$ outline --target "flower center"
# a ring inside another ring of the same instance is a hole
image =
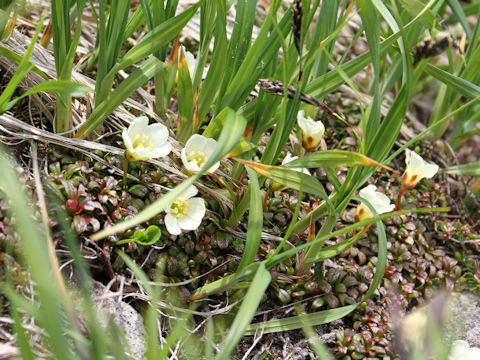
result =
[[[170,208],[170,213],[174,216],[178,218],[180,218],[184,217],[187,213],[190,206],[190,205],[187,201],[181,200],[177,200],[172,203],[172,204]]]
[[[196,163],[200,169],[208,160],[208,158],[203,152],[199,151],[191,151],[188,156],[188,160]]]
[[[132,141],[134,149],[135,148],[142,147],[147,149],[150,151],[152,150],[153,144],[152,140],[151,139],[148,135],[144,134],[136,134]]]

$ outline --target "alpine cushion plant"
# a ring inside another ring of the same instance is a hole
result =
[[[122,133],[122,137],[126,148],[126,159],[133,161],[143,161],[154,158],[163,157],[167,155],[171,152],[172,146],[167,140],[169,135],[167,127],[165,125],[158,123],[150,125],[148,124],[149,120],[146,116],[141,116],[134,120],[127,129],[125,128]]]
[[[173,235],[179,235],[184,230],[189,231],[197,229],[201,223],[206,211],[205,202],[202,198],[194,197],[198,193],[198,189],[192,185],[191,187],[187,188],[185,192],[170,204],[166,209],[165,224],[168,232]]]
[[[205,165],[210,157],[214,151],[217,143],[215,139],[208,138],[198,134],[194,134],[189,138],[181,152],[181,158],[187,172],[191,173],[195,173],[199,172],[203,165]],[[211,173],[215,172],[218,168],[220,163],[216,162],[213,166],[208,169],[207,172]]]
[[[370,204],[375,210],[377,214],[387,213],[394,210],[395,205],[391,203],[389,198],[384,194],[380,192],[376,191],[376,185],[369,185],[361,190],[360,189],[359,195],[370,203]],[[357,207],[355,214],[355,221],[360,221],[371,218],[373,217],[373,213],[366,204],[362,203]]]
[[[325,131],[325,127],[321,121],[315,121],[309,117],[305,118],[305,110],[298,111],[297,120],[299,126],[302,131],[302,145],[307,152],[313,151],[314,149],[318,147]]]

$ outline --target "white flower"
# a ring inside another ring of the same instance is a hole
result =
[[[375,210],[377,214],[386,213],[392,211],[395,207],[395,205],[391,204],[389,198],[384,194],[376,191],[376,186],[372,185],[369,185],[361,190],[360,189],[359,195],[370,203],[370,204]],[[366,204],[362,203],[358,205],[355,214],[355,221],[361,221],[373,217],[372,213]]]
[[[167,140],[169,135],[167,127],[159,123],[148,125],[149,120],[146,116],[142,116],[135,119],[130,125],[128,129],[124,128],[122,136],[126,149],[126,155],[128,159],[133,161],[146,160],[165,156],[169,154],[171,150],[171,144]]]
[[[422,178],[431,178],[437,173],[439,168],[438,165],[434,164],[427,163],[423,158],[413,151],[406,149],[406,168],[404,173],[402,177],[402,182],[407,188],[411,188],[415,187]]]
[[[321,121],[315,121],[309,117],[305,118],[305,114],[304,110],[298,111],[297,120],[298,124],[302,131],[302,146],[307,150],[311,150],[317,147],[320,143],[323,135],[325,131],[325,127]]]
[[[184,165],[187,171],[191,173],[195,173],[199,172],[202,167],[206,163],[213,152],[217,143],[216,140],[202,136],[203,135],[193,134],[189,139],[184,147],[181,152],[181,158]],[[215,172],[219,166],[219,161],[211,167],[206,171],[211,173]]]
[[[448,359],[449,360],[480,360],[480,349],[475,347],[470,347],[466,341],[461,340],[457,340],[453,342]]]
[[[168,232],[173,235],[179,235],[184,230],[188,231],[197,229],[201,223],[206,211],[205,203],[203,199],[198,197],[193,197],[198,193],[198,189],[192,185],[179,197],[168,206],[166,210],[165,223]]]

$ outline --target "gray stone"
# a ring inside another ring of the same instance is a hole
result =
[[[113,296],[114,293],[106,289],[104,285],[94,280],[94,291],[95,301],[99,308],[106,316],[100,316],[99,321],[102,326],[108,326],[109,318],[123,330],[128,346],[126,349],[127,355],[132,359],[142,359],[146,350],[146,334],[142,317],[133,307],[126,303],[118,300],[118,296]]]
[[[454,299],[452,309],[452,322],[457,322],[459,321],[464,322],[464,330],[459,337],[468,342],[470,346],[476,347],[480,347],[480,297],[470,293],[457,293],[453,295]]]

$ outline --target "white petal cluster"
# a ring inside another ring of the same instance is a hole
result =
[[[421,179],[426,178],[431,178],[437,173],[439,169],[438,165],[434,164],[427,163],[423,158],[413,151],[406,149],[405,153],[406,155],[406,168],[404,173],[402,177],[402,181],[404,185],[408,188],[412,188],[416,186]]]
[[[146,160],[165,156],[169,154],[171,150],[171,145],[167,140],[169,135],[167,127],[159,123],[149,125],[149,119],[145,116],[141,116],[134,120],[127,129],[125,128],[122,133],[122,137],[126,148],[126,156],[128,160],[135,161]]]
[[[181,158],[186,170],[190,173],[195,173],[199,172],[202,167],[208,160],[214,151],[215,147],[217,143],[216,140],[202,136],[202,135],[195,134],[190,137],[185,146],[181,152]],[[213,166],[209,168],[207,172],[213,173],[217,170],[219,166],[219,161],[213,165]]]
[[[480,349],[476,347],[470,347],[466,341],[462,340],[456,340],[452,345],[448,359],[449,360],[480,360]]]
[[[369,202],[375,210],[377,214],[386,213],[392,211],[395,207],[395,205],[391,204],[390,199],[384,194],[376,191],[376,186],[372,185],[368,185],[368,186],[359,191],[359,196],[363,198]],[[355,221],[361,221],[373,217],[372,213],[366,204],[362,203],[358,205],[355,214]]]
[[[321,121],[315,121],[309,117],[305,118],[305,114],[304,110],[298,111],[297,120],[298,124],[302,131],[302,146],[307,150],[312,150],[316,148],[320,143],[322,138],[325,131],[325,127]]]
[[[166,209],[165,224],[168,232],[173,235],[177,235],[181,234],[182,230],[189,231],[197,229],[201,223],[206,211],[205,202],[202,198],[194,197],[198,193],[198,189],[192,185],[179,197],[169,205]]]

